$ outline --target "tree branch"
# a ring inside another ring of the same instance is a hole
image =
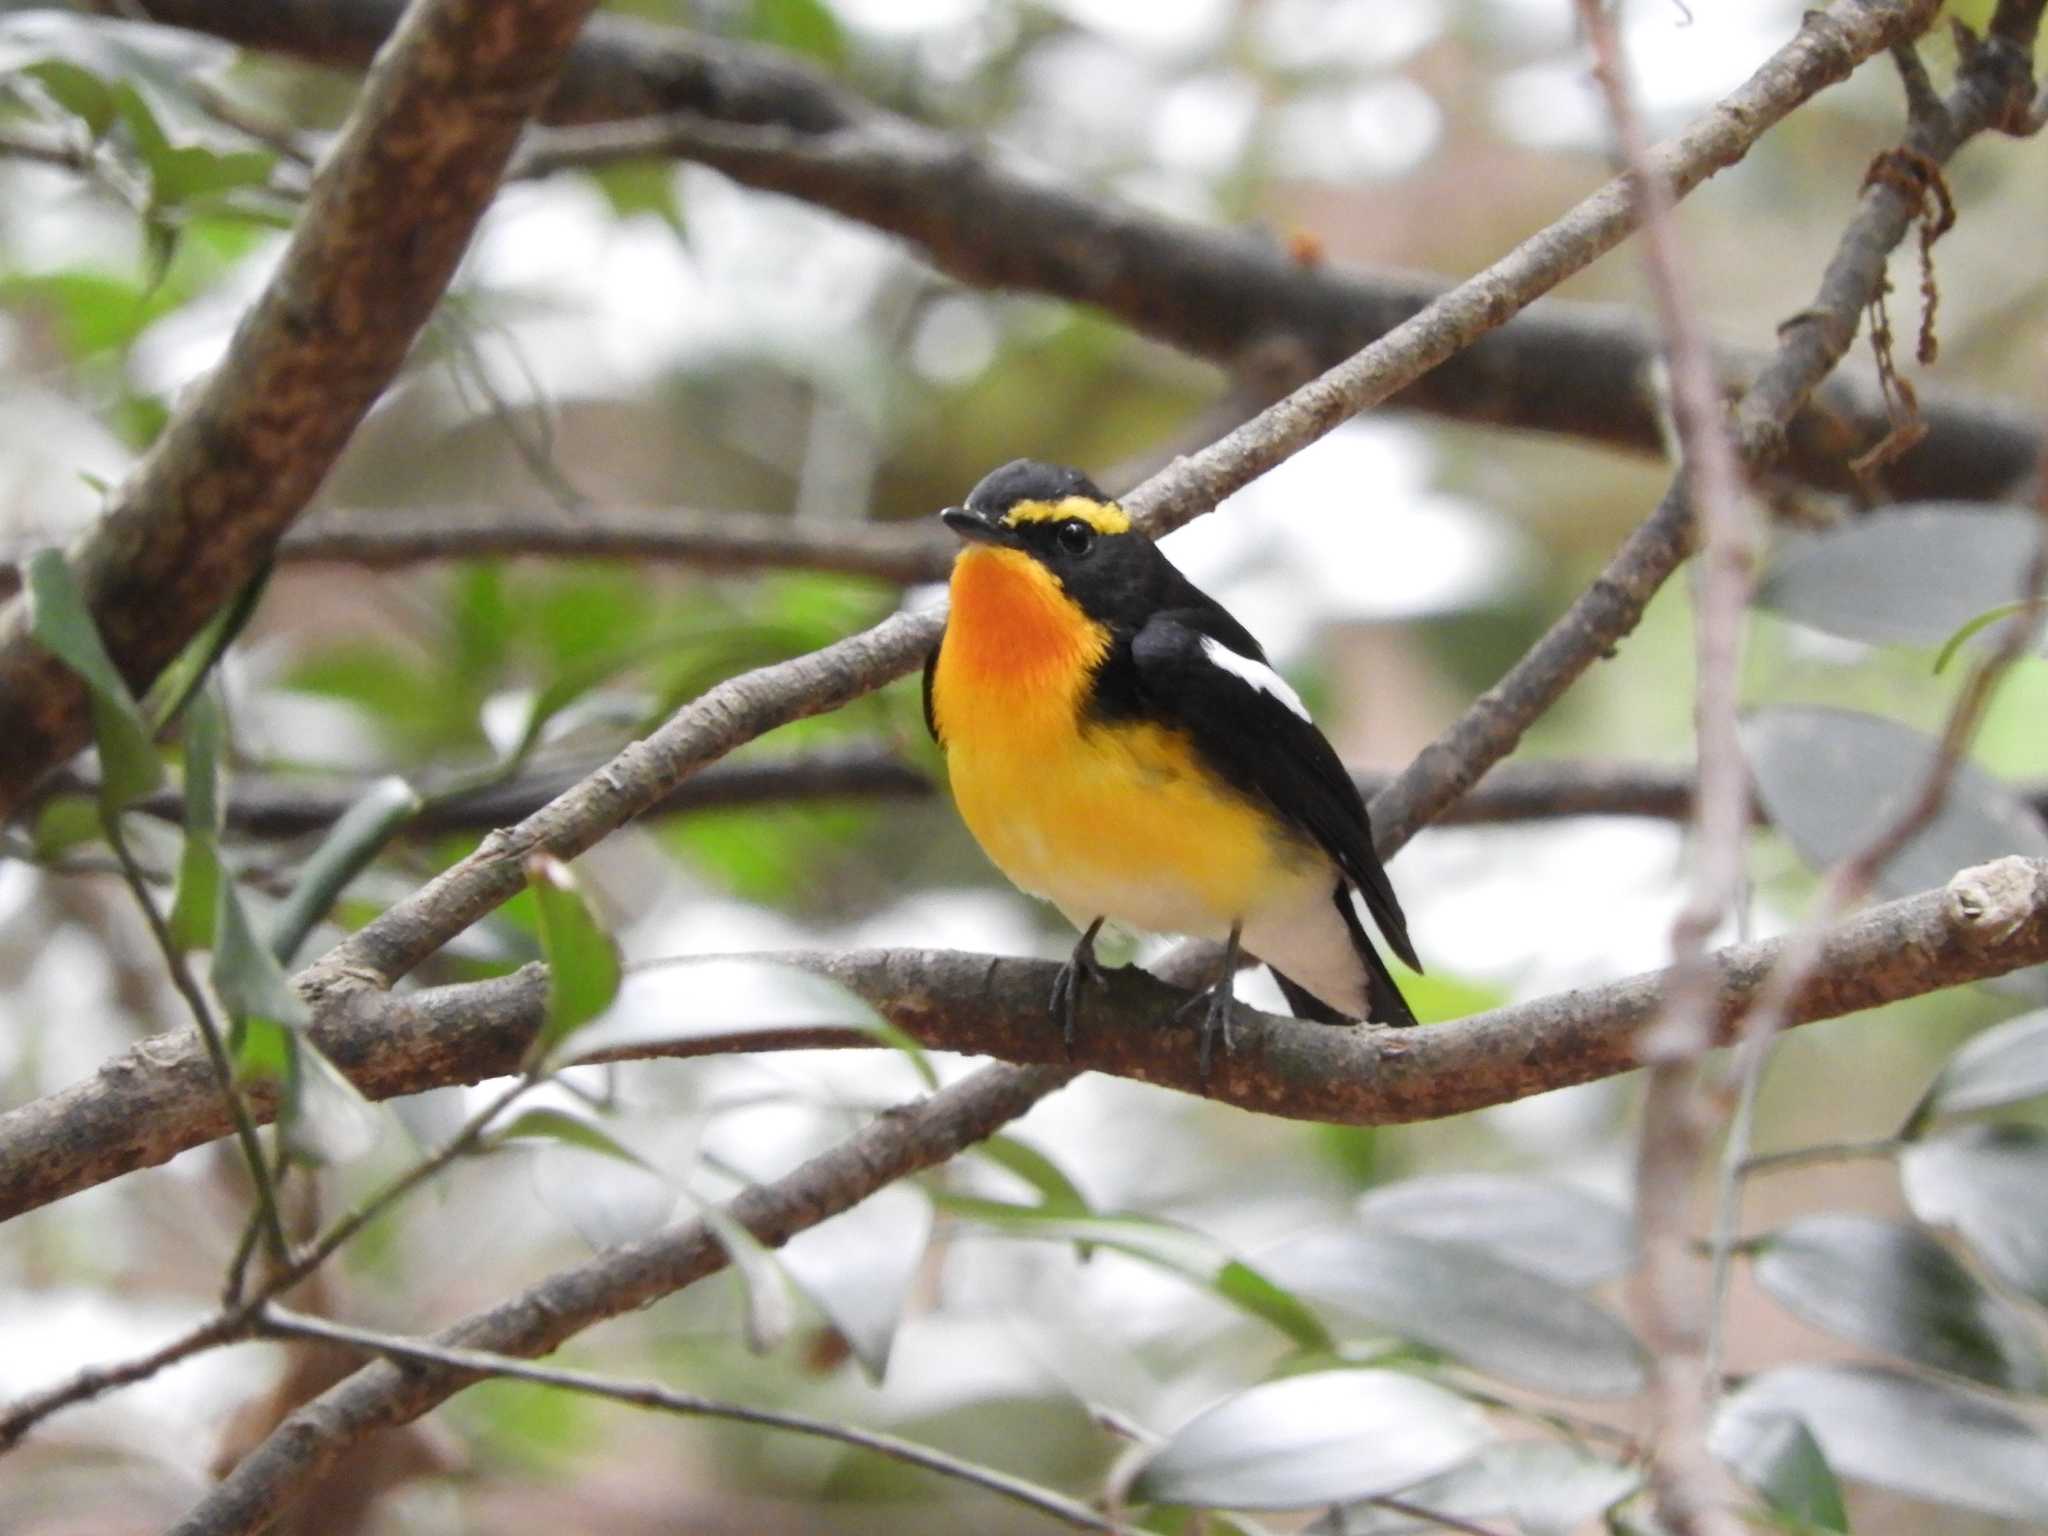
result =
[[[913,242],[934,266],[968,284],[1041,293],[1101,308],[1134,330],[1229,367],[1263,344],[1291,341],[1309,367],[1330,366],[1440,300],[1446,286],[1428,278],[1299,264],[1260,233],[1186,226],[1015,172],[962,139],[876,108],[782,54],[613,17],[599,17],[573,50],[546,118],[553,123],[601,125],[535,137],[523,162],[527,172],[634,157],[684,155],[760,189],[798,196]],[[1547,301],[1404,390],[1395,403],[1476,423],[1567,434],[1646,452],[1662,451],[1656,399],[1645,384],[1656,357],[1655,333],[1615,306]],[[1921,399],[1929,437],[1887,469],[1886,486],[1894,497],[1990,499],[2004,495],[2032,467],[2039,439],[2030,416],[1994,402],[1929,391]],[[399,9],[397,0],[336,0],[248,6],[240,0],[73,0],[87,10],[144,14],[165,23],[327,64],[360,67]],[[1890,430],[1883,393],[1868,375],[1836,380],[1814,406],[1790,418],[1784,469],[1823,489],[1857,489],[1846,463]],[[1721,352],[1718,367],[1733,386],[1753,378],[1763,359],[1753,352]],[[1875,8],[1901,19],[1894,40],[1924,27],[1927,5]],[[1836,7],[1838,22],[1873,7]]]
[[[1498,761],[1474,786],[1430,819],[1434,826],[1503,825],[1602,816],[1678,821],[1690,816],[1696,778],[1685,766],[1591,759]],[[719,762],[688,779],[640,818],[813,801],[893,801],[929,799],[939,793],[935,781],[894,746],[880,741],[774,757],[752,756]],[[282,839],[322,832],[363,795],[369,781],[244,774],[234,777],[223,815],[228,828],[255,839]],[[433,800],[406,828],[408,835],[484,832],[531,815],[588,776],[593,764],[532,768],[513,780],[457,796]],[[181,825],[185,814],[181,797],[167,789],[136,803],[135,809]],[[1353,780],[1369,803],[1387,791],[1399,776],[1389,771],[1353,770]],[[2048,819],[2048,782],[2036,780],[2011,786],[2015,794]],[[59,778],[52,788],[90,796],[98,789],[88,778]],[[1752,801],[1748,811],[1752,826],[1768,825],[1761,806]]]
[[[872,522],[824,528],[769,514],[701,510],[687,507],[596,507],[540,515],[520,508],[457,505],[416,509],[322,509],[282,535],[275,556],[284,563],[344,562],[370,568],[388,568],[432,561],[499,557],[588,558],[684,564],[703,571],[724,572],[799,568],[862,576],[905,586],[945,580],[954,546],[935,525]],[[0,564],[0,597],[19,591],[19,567]]]
[[[239,327],[221,366],[184,404],[72,555],[107,647],[132,685],[145,685],[262,565],[283,529],[311,495],[370,404],[389,381],[453,272],[528,115],[538,105],[592,0],[421,0],[380,59],[305,205],[282,263]],[[86,743],[86,693],[75,675],[29,636],[24,602],[16,598],[0,616],[0,821],[11,816],[40,777]]]
[[[1332,1123],[1379,1124],[1438,1118],[1636,1069],[1638,1029],[1655,1019],[1670,972],[1652,972],[1411,1031],[1332,1028],[1241,1009],[1233,1023],[1233,1049],[1202,1083],[1188,1031],[1160,1025],[1185,994],[1141,970],[1125,968],[1091,999],[1071,1065],[1141,1080],[1275,1116]],[[1946,887],[1876,907],[1825,931],[1820,961],[1788,1014],[1797,1023],[1835,1017],[2048,961],[2048,862],[2011,859],[1958,874]],[[105,1063],[94,1077],[0,1116],[0,1221],[224,1135],[228,1128],[195,1034],[187,1030],[148,1038]],[[543,968],[532,965],[504,978],[391,995],[359,990],[322,1003],[312,1029],[316,1044],[373,1100],[515,1072],[539,1024],[547,987]],[[843,985],[931,1048],[1034,1064],[1070,1065],[1044,1010],[1056,966],[1048,962],[947,951],[885,950],[766,955]],[[858,1028],[813,1027],[693,1037],[621,1050],[598,1059],[617,1060],[875,1044]],[[1731,946],[1708,957],[1717,1043],[1724,1043],[1785,948],[1785,939]],[[272,1100],[252,1094],[252,1111],[268,1119]]]

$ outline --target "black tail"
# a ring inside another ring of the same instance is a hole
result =
[[[1418,1023],[1381,956],[1365,931],[1347,885],[1340,881],[1333,894],[1333,899],[1350,933],[1354,948],[1370,975],[1368,1021],[1397,1027],[1412,1027]]]
[[[1323,1024],[1342,1025],[1356,1022],[1330,1006],[1277,969],[1269,966],[1269,969],[1295,1017]]]

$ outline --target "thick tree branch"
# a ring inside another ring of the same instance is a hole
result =
[[[391,378],[452,273],[526,118],[547,92],[554,70],[594,0],[421,0],[367,81],[360,102],[314,185],[281,266],[240,326],[221,366],[181,409],[72,555],[107,646],[132,684],[144,685],[262,565],[284,527],[310,497],[366,409]],[[89,727],[79,679],[28,636],[25,606],[17,598],[0,617],[0,819],[12,814],[39,777],[84,745]]]
[[[684,155],[762,189],[799,196],[913,242],[934,266],[968,284],[1036,292],[1099,307],[1135,330],[1230,367],[1261,345],[1290,340],[1310,367],[1330,366],[1439,300],[1445,285],[1425,278],[1302,265],[1260,234],[1187,226],[1019,174],[965,141],[872,106],[782,55],[669,29],[601,16],[573,50],[547,120],[596,126],[536,138],[524,163],[529,171],[636,155]],[[1650,453],[1661,449],[1657,402],[1646,382],[1657,352],[1654,332],[1614,307],[1548,301],[1405,388],[1396,403],[1462,420],[1585,437]],[[2002,405],[1929,391],[1921,398],[1929,436],[1886,471],[1894,497],[1988,499],[2005,494],[2033,465],[2038,440],[2032,418]],[[395,0],[245,5],[239,0],[80,0],[86,9],[131,14],[320,62],[350,67],[363,63],[399,8]],[[1889,430],[1885,402],[1872,376],[1838,379],[1788,426],[1784,469],[1825,489],[1852,489],[1847,462]],[[1754,377],[1762,356],[1729,351],[1720,366],[1732,386]],[[1900,36],[1924,26],[1926,6],[1914,6]]]
[[[1133,967],[1113,974],[1107,990],[1091,992],[1071,1065],[1153,1083],[1276,1116],[1334,1123],[1379,1124],[1438,1118],[1636,1069],[1638,1030],[1656,1017],[1670,972],[1662,970],[1411,1031],[1326,1027],[1240,1009],[1231,1052],[1202,1083],[1189,1030],[1160,1024],[1186,994]],[[2048,863],[2014,858],[1960,873],[1946,887],[1873,908],[1826,931],[1820,959],[1789,1014],[1798,1023],[1831,1018],[2048,961]],[[195,1035],[188,1030],[142,1040],[81,1083],[0,1116],[0,1221],[224,1135],[227,1124]],[[313,1037],[369,1098],[381,1099],[515,1072],[540,1020],[546,973],[533,965],[505,978],[401,994],[349,993],[322,1004]],[[1050,1066],[1069,1064],[1044,1012],[1053,964],[948,951],[896,950],[773,956],[844,985],[932,1048]],[[747,1031],[621,1050],[605,1060],[875,1044],[858,1028]],[[1727,948],[1708,957],[1718,1042],[1725,1042],[1786,946],[1777,939]]]

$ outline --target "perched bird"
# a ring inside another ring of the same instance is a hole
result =
[[[1355,892],[1396,954],[1419,971],[1402,911],[1372,844],[1366,808],[1335,752],[1252,636],[1226,610],[1188,581],[1116,503],[1075,469],[1020,459],[990,473],[942,521],[966,543],[952,567],[950,621],[923,674],[926,722],[945,753],[952,790],[964,820],[990,858],[1021,889],[1054,902],[1083,934],[1055,983],[1050,1007],[1070,1047],[1083,984],[1103,978],[1093,944],[1104,922],[1226,943],[1222,977],[1187,1007],[1206,1001],[1199,1060],[1206,1076],[1214,1037],[1227,1034],[1240,946],[1270,966],[1296,1015],[1324,1022],[1416,1023],[1357,914]]]

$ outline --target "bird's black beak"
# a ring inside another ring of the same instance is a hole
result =
[[[939,515],[944,524],[959,537],[967,542],[988,544],[1000,547],[1018,547],[1022,541],[1014,530],[963,507],[950,507],[942,510]]]

